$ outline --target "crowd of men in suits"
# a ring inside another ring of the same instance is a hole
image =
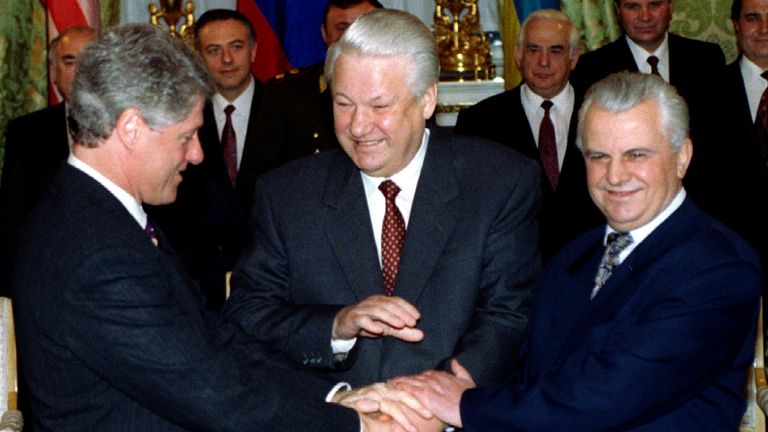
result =
[[[727,68],[720,47],[668,33],[673,8],[670,0],[615,0],[616,11],[626,35],[600,49],[580,56],[577,29],[562,11],[537,10],[524,21],[514,52],[524,83],[460,112],[454,132],[433,125],[440,65],[432,32],[417,18],[370,0],[330,0],[320,29],[329,49],[326,62],[263,85],[249,73],[259,42],[250,22],[235,10],[210,10],[197,21],[195,51],[150,26],[129,25],[96,33],[84,27],[64,32],[52,47],[54,65],[78,57],[77,68],[54,74],[66,102],[10,122],[0,196],[3,237],[3,292],[14,295],[20,360],[33,430],[264,430],[442,430],[449,425],[470,430],[735,430],[743,413],[746,370],[751,361],[768,239],[768,173],[766,80],[760,74],[768,65],[768,0],[734,0],[732,17],[742,55]],[[41,148],[56,145],[46,166],[33,163]],[[47,136],[34,135],[42,122],[52,125]],[[230,299],[224,298],[228,271],[232,273]]]

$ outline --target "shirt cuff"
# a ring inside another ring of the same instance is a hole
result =
[[[357,338],[351,339],[331,339],[331,346],[333,354],[346,353],[350,352],[353,348],[356,342]]]
[[[330,403],[337,392],[342,391],[347,391],[351,390],[351,385],[345,382],[339,382],[332,388],[326,396],[324,401]]]

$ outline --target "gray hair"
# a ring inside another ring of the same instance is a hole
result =
[[[435,39],[428,27],[418,18],[406,12],[390,9],[375,9],[360,16],[344,33],[341,39],[329,47],[325,65],[325,76],[329,82],[333,81],[336,62],[341,55],[355,55],[383,57],[407,56],[408,84],[414,97],[422,97],[427,89],[439,81],[440,66]]]
[[[538,20],[551,21],[564,24],[569,27],[569,54],[573,55],[579,47],[580,37],[578,30],[567,15],[559,10],[551,9],[541,9],[533,12],[526,18],[521,26],[521,30],[516,41],[517,46],[523,46],[528,29],[530,23]]]
[[[124,110],[134,108],[139,110],[145,122],[154,130],[159,130],[181,121],[187,117],[200,97],[206,98],[213,94],[213,84],[202,62],[196,53],[182,42],[154,26],[142,24],[131,24],[107,30],[88,45],[78,59],[75,80],[72,87],[72,100],[70,126],[74,140],[89,147],[95,147],[110,135],[115,126],[117,119]]]
[[[50,67],[58,63],[58,57],[57,48],[62,38],[75,34],[83,34],[91,36],[95,36],[99,33],[97,29],[84,25],[76,25],[67,28],[57,35],[55,38],[51,40],[48,49],[48,62]]]
[[[633,108],[646,101],[654,101],[660,110],[659,127],[663,128],[672,150],[676,152],[682,148],[684,140],[689,139],[689,122],[688,109],[686,103],[673,87],[656,75],[639,73],[621,72],[610,75],[592,86],[587,93],[579,111],[577,145],[583,152],[584,119],[588,111],[593,105],[610,112],[624,112]]]

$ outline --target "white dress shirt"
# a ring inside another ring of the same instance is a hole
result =
[[[554,126],[558,160],[558,168],[562,169],[565,153],[567,148],[570,124],[575,102],[575,93],[573,88],[569,82],[563,90],[553,98],[549,100],[554,104],[550,109],[550,118]],[[525,83],[521,88],[521,101],[538,149],[539,129],[545,112],[541,105],[545,99],[532,91]]]
[[[362,178],[376,245],[380,267],[381,265],[381,235],[386,206],[386,202],[383,194],[378,188],[381,183],[386,180],[391,180],[396,183],[401,190],[396,197],[395,202],[403,217],[407,228],[417,186],[426,153],[430,133],[429,129],[425,129],[419,150],[405,168],[388,178],[372,177],[360,172]],[[334,354],[347,353],[353,348],[357,338],[347,340],[339,339],[331,339],[331,346]]]
[[[747,58],[746,56],[742,56],[740,63],[740,69],[742,76],[753,121],[754,122],[762,95],[766,88],[768,88],[768,80],[764,79],[761,75],[764,71],[758,66]]]
[[[253,76],[250,76],[250,81],[248,86],[244,92],[237,97],[234,101],[230,102],[218,92],[212,97],[212,108],[214,113],[219,139],[221,137],[226,120],[226,116],[224,109],[229,105],[233,105],[235,108],[231,115],[233,127],[235,131],[237,151],[237,165],[239,170],[240,165],[244,148],[252,102],[255,89],[255,82]]]
[[[617,259],[618,263],[622,263],[631,252],[676,210],[682,205],[686,196],[686,191],[682,187],[673,199],[656,217],[644,225],[635,229],[630,231],[633,242],[623,249],[620,253]],[[603,240],[603,244],[606,245],[608,233],[618,232],[609,226],[606,226],[606,231]]]
[[[104,176],[96,170],[77,158],[74,154],[70,154],[67,160],[67,163],[88,175],[108,190],[126,209],[136,221],[143,231],[147,222],[147,215],[143,209],[140,202],[129,193]]]
[[[652,69],[647,60],[649,56],[654,55],[659,59],[657,66],[660,75],[666,82],[670,82],[669,53],[668,33],[665,33],[664,40],[654,52],[649,52],[634,42],[629,36],[625,36],[631,52],[638,67],[639,72],[650,74]]]

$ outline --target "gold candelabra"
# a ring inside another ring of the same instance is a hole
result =
[[[159,0],[160,5],[159,7],[154,3],[150,3],[148,7],[150,15],[150,23],[166,30],[172,35],[182,40],[193,47],[195,37],[194,32],[195,22],[194,11],[195,7],[193,1],[187,1],[182,12],[182,5],[183,1],[169,0]],[[183,19],[183,24],[179,25]],[[162,20],[165,24],[160,24]]]
[[[490,56],[489,42],[480,28],[480,18],[477,4],[477,0],[435,0],[434,32],[438,47],[441,66],[441,80],[481,80],[494,79],[495,69]]]

